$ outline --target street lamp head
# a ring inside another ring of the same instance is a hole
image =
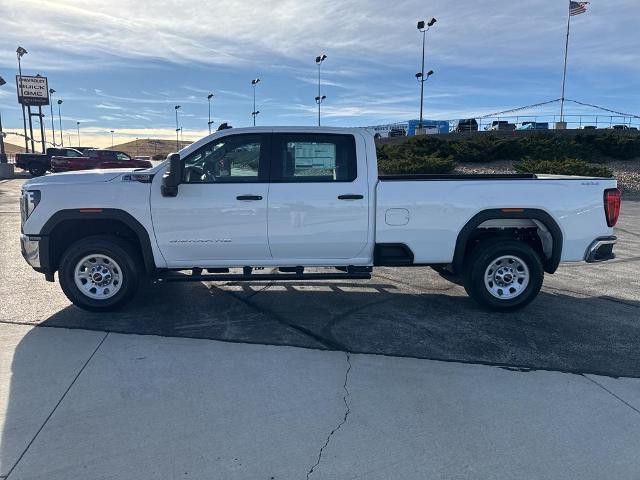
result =
[[[77,125],[79,126],[80,125],[80,121],[77,121]]]
[[[52,95],[56,92],[55,90],[51,88],[50,90],[49,88],[49,94]]]
[[[176,105],[174,108],[176,111],[182,107],[180,105]]]
[[[252,86],[256,86],[260,81],[260,78],[256,78],[251,81]]]
[[[0,86],[5,85],[6,83],[6,82],[0,75]]]
[[[62,99],[58,99],[57,102],[58,105],[60,105],[64,102],[63,101]]]
[[[326,54],[322,54],[318,56],[317,56],[315,60],[316,63],[319,64],[323,62],[327,57],[327,55]]]
[[[24,54],[28,53],[27,50],[20,46],[19,45],[16,51],[18,57],[22,57]]]
[[[427,73],[427,77],[428,77],[434,74],[434,71],[433,70],[429,70]]]
[[[418,21],[417,25],[417,29],[419,30],[423,30],[425,27],[425,21],[421,20],[422,21]]]
[[[323,96],[316,96],[315,98],[316,102],[322,103],[321,102],[326,99],[326,95],[321,95]]]
[[[213,93],[209,93],[207,97],[209,100],[213,97],[214,97],[214,94]]]
[[[415,74],[415,78],[419,80],[423,77],[423,74],[420,72],[419,72]]]
[[[427,24],[428,27],[432,27],[437,21],[436,18],[431,18],[431,19]]]

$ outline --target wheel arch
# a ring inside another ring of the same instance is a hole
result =
[[[559,266],[562,253],[563,239],[562,231],[553,217],[544,210],[527,208],[503,208],[501,209],[488,209],[480,212],[473,216],[460,231],[457,237],[452,265],[455,272],[462,272],[465,258],[469,247],[474,238],[474,234],[483,223],[494,220],[531,220],[547,231],[551,237],[551,254],[542,259],[545,272],[553,274]],[[514,229],[507,225],[505,229]]]
[[[86,208],[88,209],[71,209],[58,211],[46,222],[41,231],[40,256],[43,273],[51,275],[58,269],[60,259],[64,251],[72,242],[91,235],[102,234],[113,235],[124,238],[132,242],[139,251],[144,264],[146,273],[152,273],[156,269],[150,237],[144,226],[129,213],[118,209]],[[71,236],[67,242],[65,236],[67,234]]]

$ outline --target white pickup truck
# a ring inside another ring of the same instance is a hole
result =
[[[56,270],[63,291],[74,304],[89,310],[105,311],[120,307],[133,297],[144,277],[169,281],[246,281],[366,279],[374,266],[414,267],[431,266],[447,278],[461,281],[470,296],[489,309],[510,310],[522,307],[537,297],[545,272],[554,273],[561,262],[597,262],[613,258],[613,229],[620,210],[620,194],[614,179],[536,175],[438,175],[378,176],[374,137],[365,129],[267,127],[225,130],[201,139],[155,167],[141,171],[123,170],[87,171],[48,175],[24,182],[21,199],[22,222],[21,239],[23,256],[32,267],[53,282]]]

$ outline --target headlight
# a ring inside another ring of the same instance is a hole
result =
[[[41,199],[41,192],[38,190],[27,190],[23,191],[21,201],[21,216],[23,222],[27,220],[31,214],[39,204]]]

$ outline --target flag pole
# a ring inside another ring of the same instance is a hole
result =
[[[569,1],[567,26],[566,41],[565,47],[564,66],[562,88],[561,101],[560,122],[564,122],[564,113],[565,91],[566,79],[567,69],[567,65],[568,51],[570,30],[571,10],[571,1]]]

